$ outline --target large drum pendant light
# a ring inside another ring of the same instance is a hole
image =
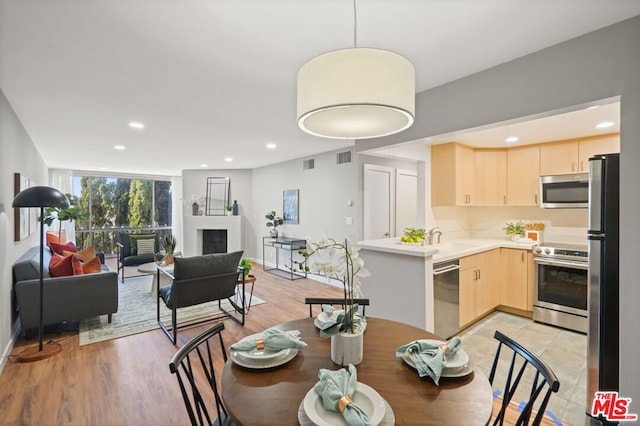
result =
[[[395,53],[380,49],[355,47],[326,53],[310,60],[298,71],[297,114],[298,124],[301,129],[313,135],[330,138],[351,139],[363,139],[385,136],[405,130],[413,124],[415,112],[415,73],[413,65],[405,58]],[[357,31],[354,0],[354,45],[357,46]]]

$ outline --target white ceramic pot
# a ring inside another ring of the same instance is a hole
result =
[[[357,365],[363,361],[363,339],[364,333],[360,331],[356,333],[339,333],[331,337],[331,360],[335,363],[342,366],[347,366],[350,364]]]

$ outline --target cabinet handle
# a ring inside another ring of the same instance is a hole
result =
[[[572,162],[572,166],[571,169],[572,167],[572,172],[575,172],[576,170],[576,162]]]
[[[477,273],[478,277],[478,279],[479,281],[481,277],[481,273],[480,270],[477,271],[478,275]]]
[[[538,203],[538,194],[534,194],[534,201],[537,206]]]
[[[505,194],[503,197],[503,204],[506,205],[507,203],[507,197]]]
[[[523,263],[525,259],[524,255],[524,252],[521,253],[521,259]]]
[[[584,171],[584,161],[580,161],[580,171]]]

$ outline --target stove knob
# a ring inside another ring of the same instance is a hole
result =
[[[542,253],[542,249],[540,247],[536,247],[535,249],[535,253],[538,254]]]
[[[548,248],[547,248],[544,250],[545,254],[549,255],[551,252],[552,251]]]

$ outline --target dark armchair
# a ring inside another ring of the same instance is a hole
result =
[[[212,254],[174,259],[174,273],[172,274],[160,268],[158,274],[163,273],[171,279],[172,283],[159,289],[157,303],[157,320],[159,325],[175,346],[178,329],[210,321],[229,318],[244,326],[245,316],[245,292],[244,271],[237,268],[243,252],[239,251],[231,253]],[[178,325],[177,311],[181,308],[216,301],[219,311],[211,317],[199,321]],[[163,323],[160,316],[161,300],[171,312],[171,326]],[[236,313],[229,312],[222,307],[222,302],[227,299]],[[237,287],[242,292],[236,303],[234,299]]]
[[[134,234],[126,232],[119,232],[116,234],[117,256],[117,272],[122,282],[124,282],[125,276],[125,266],[137,266],[154,261],[155,252],[158,252],[158,238],[156,234]],[[152,253],[138,253],[137,248],[137,239],[154,239],[154,247]]]

